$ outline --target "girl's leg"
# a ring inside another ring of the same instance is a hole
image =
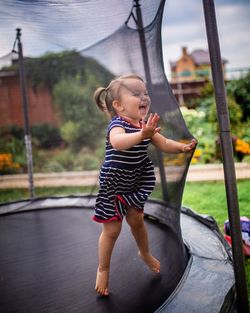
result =
[[[136,241],[139,250],[138,254],[142,259],[150,268],[153,272],[159,273],[160,271],[160,263],[156,258],[152,256],[149,250],[148,236],[147,233],[146,226],[145,226],[143,214],[139,212],[135,209],[133,208],[129,208],[126,215],[126,219],[131,229],[131,231]]]
[[[100,236],[99,241],[99,265],[97,271],[96,284],[95,289],[99,294],[107,296],[109,293],[108,286],[109,280],[110,262],[113,248],[122,228],[122,223],[117,221],[113,221],[108,223],[103,224],[103,230]]]

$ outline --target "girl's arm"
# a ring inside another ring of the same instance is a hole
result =
[[[190,143],[186,144],[182,143],[166,138],[159,133],[160,129],[158,126],[159,117],[158,114],[150,114],[150,115],[146,124],[142,121],[142,130],[134,133],[125,133],[124,129],[120,127],[115,127],[111,129],[109,136],[110,142],[113,147],[117,150],[125,150],[130,148],[135,145],[139,144],[142,140],[147,138],[151,138],[151,142],[159,149],[163,152],[169,153],[173,153],[188,152],[194,149],[197,143],[196,139],[192,139]]]
[[[152,144],[154,144],[157,148],[163,152],[168,153],[181,153],[188,152],[194,149],[197,144],[197,141],[194,139],[192,139],[190,143],[186,144],[182,143],[169,139],[158,133],[156,133],[151,139]]]
[[[141,132],[129,133],[125,133],[125,131],[123,128],[119,127],[115,127],[110,130],[109,138],[110,142],[114,149],[119,150],[126,150],[130,148],[135,145],[139,144],[143,139],[141,135]]]
[[[139,144],[144,139],[150,138],[160,131],[160,129],[157,125],[159,120],[159,116],[156,114],[150,114],[150,115],[146,124],[143,120],[142,123],[142,130],[134,133],[125,133],[124,129],[120,127],[116,127],[112,128],[109,135],[109,139],[112,146],[117,150],[125,150],[130,148],[135,145]]]

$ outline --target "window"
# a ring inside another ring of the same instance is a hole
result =
[[[181,76],[186,77],[192,76],[191,75],[191,71],[186,69],[187,70],[183,70],[181,73]]]

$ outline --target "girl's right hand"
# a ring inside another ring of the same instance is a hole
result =
[[[159,132],[160,132],[160,127],[158,127],[158,122],[160,118],[160,116],[156,113],[153,114],[151,113],[146,123],[144,119],[142,119],[142,126],[141,133],[142,139],[152,138],[151,137],[155,134]]]

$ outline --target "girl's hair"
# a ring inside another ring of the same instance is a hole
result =
[[[109,115],[109,116],[114,117],[116,114],[115,110],[112,105],[113,101],[119,98],[119,88],[124,81],[128,79],[136,79],[141,81],[144,82],[142,78],[141,77],[137,75],[132,74],[130,75],[121,76],[111,81],[109,85],[105,88],[106,87],[100,87],[95,91],[94,95],[94,99],[97,105],[101,110]]]

